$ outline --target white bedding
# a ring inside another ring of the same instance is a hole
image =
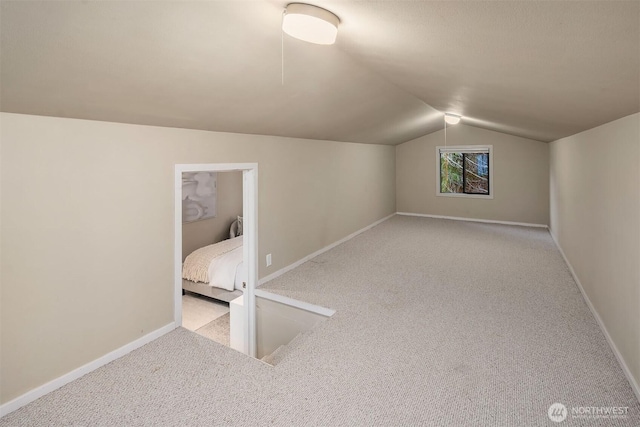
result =
[[[243,258],[242,235],[233,239],[226,240],[218,243],[201,248],[195,251],[186,258],[183,267],[182,275],[184,279],[199,283],[232,291],[235,289],[243,290],[242,282],[246,280],[246,273],[244,270]]]
[[[237,248],[212,259],[208,270],[209,274],[209,285],[225,289],[230,291],[234,290],[236,283],[236,278],[239,268],[243,261],[243,247],[241,246]]]

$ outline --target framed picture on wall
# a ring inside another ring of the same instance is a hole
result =
[[[217,172],[184,172],[182,175],[182,213],[183,223],[187,223],[205,219],[216,217],[217,191]]]

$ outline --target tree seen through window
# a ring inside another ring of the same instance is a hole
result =
[[[489,152],[448,152],[440,152],[440,193],[447,193],[476,194],[485,195],[489,195]]]

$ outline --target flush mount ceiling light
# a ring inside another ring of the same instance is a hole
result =
[[[444,119],[447,124],[454,125],[459,123],[461,119],[461,116],[449,113],[445,113]]]
[[[312,5],[297,3],[293,3],[286,6],[282,27],[283,31],[289,35],[298,39],[312,43],[326,45],[334,44],[337,36],[338,26],[340,22],[339,18],[332,13],[326,10]]]

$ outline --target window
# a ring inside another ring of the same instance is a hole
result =
[[[437,195],[443,196],[481,198],[493,198],[492,183],[492,146],[457,146],[445,147],[439,146],[437,150]]]

